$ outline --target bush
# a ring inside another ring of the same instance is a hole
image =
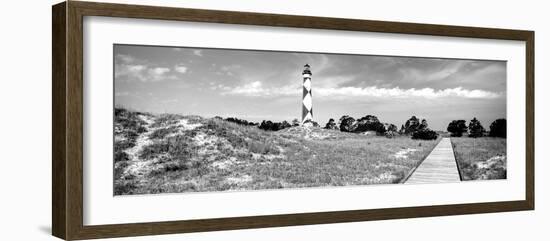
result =
[[[429,140],[433,140],[437,139],[438,135],[435,131],[431,130],[426,128],[426,129],[419,130],[413,133],[412,135],[412,139]]]
[[[477,138],[478,137],[482,137],[485,131],[484,127],[481,124],[479,120],[478,120],[474,117],[470,122],[468,127],[469,129],[469,137]]]
[[[386,131],[384,124],[382,124],[376,116],[370,115],[368,115],[359,119],[358,119],[354,126],[353,132],[359,132],[374,131],[379,135],[383,135]]]
[[[355,129],[354,128],[355,119],[352,117],[345,115],[346,116],[342,116],[339,121],[339,127],[340,131],[345,132],[351,132]]]
[[[280,122],[278,122],[266,121],[264,119],[258,127],[260,129],[268,131],[276,131],[291,127],[291,124],[286,121]]]
[[[232,117],[230,117],[225,119],[226,121],[235,123],[240,125],[249,126],[254,126],[258,125],[258,123],[250,122],[249,121],[236,118]]]
[[[462,136],[464,132],[466,132],[468,128],[465,123],[467,122],[464,120],[452,120],[454,121],[450,122],[447,128],[447,131],[451,133],[451,137],[460,137]]]
[[[334,119],[332,118],[331,117],[327,123],[324,128],[327,129],[333,130],[337,130],[338,128],[336,124]]]
[[[497,119],[490,125],[490,129],[489,136],[494,137],[499,137],[506,138],[506,119]]]
[[[419,128],[421,125],[420,121],[416,116],[412,116],[411,118],[407,120],[404,126],[402,126],[403,130],[403,134],[411,134],[415,132],[421,128]]]

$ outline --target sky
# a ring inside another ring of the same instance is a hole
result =
[[[446,59],[318,53],[305,53],[153,46],[123,45],[114,45],[114,90],[115,106],[153,113],[171,113],[189,115],[232,117],[258,122],[265,120],[278,121],[300,119],[302,108],[302,70],[306,63],[310,65],[312,73],[313,119],[323,126],[331,117],[337,121],[343,114],[358,118],[368,115],[375,115],[383,122],[400,126],[413,115],[427,120],[430,128],[436,130],[445,130],[449,122],[456,119],[470,120],[476,116],[488,130],[491,121],[506,117],[506,61]]]

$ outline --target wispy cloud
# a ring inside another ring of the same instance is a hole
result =
[[[176,65],[174,68],[174,69],[176,72],[184,74],[188,71],[188,67],[187,67],[184,65]]]
[[[144,61],[135,58],[129,55],[117,54],[115,60],[115,81],[133,81],[150,82],[154,82],[166,80],[176,79],[176,76],[173,75],[170,68],[157,66],[151,66]]]
[[[497,98],[503,95],[503,93],[498,93],[476,89],[472,90],[465,89],[461,87],[451,88],[436,90],[432,88],[426,88],[418,89],[412,88],[406,89],[402,89],[398,87],[392,88],[379,88],[375,86],[370,86],[365,88],[353,87],[329,88],[320,88],[314,89],[314,93],[318,96],[329,97],[339,96],[342,97],[383,97],[402,98],[417,97],[433,99],[435,98],[454,97],[468,98],[487,99],[492,99]]]
[[[291,86],[275,87],[267,88],[269,87],[264,87],[262,82],[258,81],[255,81],[241,86],[237,86],[232,88],[223,88],[227,91],[225,91],[220,94],[225,95],[238,95],[252,97],[267,97],[288,96],[297,96],[300,92],[299,86]]]
[[[117,54],[116,56],[116,60],[119,61],[126,63],[130,63],[134,62],[135,59],[132,56],[123,54]]]
[[[465,89],[461,87],[451,88],[436,90],[432,88],[427,88],[417,89],[413,88],[407,89],[402,89],[398,87],[392,88],[380,88],[376,86],[363,87],[365,88],[355,87],[327,87],[313,88],[313,96],[332,98],[330,97],[347,98],[366,97],[389,98],[409,98],[414,97],[432,99],[450,97],[485,99],[493,99],[503,96],[503,93],[498,93],[476,89],[472,90]],[[300,94],[300,88],[296,86],[292,86],[274,87],[270,88],[264,87],[261,81],[257,81],[232,88],[228,88],[221,94],[228,95],[237,95],[251,97],[265,97],[288,96],[296,96]]]
[[[202,51],[202,50],[195,49],[197,50],[193,50],[193,53],[194,55],[202,57],[203,56]]]

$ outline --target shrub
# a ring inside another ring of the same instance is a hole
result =
[[[412,135],[412,139],[429,140],[433,140],[437,139],[438,135],[435,131],[431,130],[426,128],[426,129],[419,130],[413,133]]]
[[[340,131],[345,132],[351,132],[354,130],[354,126],[355,120],[354,118],[346,115],[345,115],[341,117],[339,121],[339,127]]]
[[[447,131],[451,133],[451,137],[460,137],[464,134],[463,133],[467,131],[466,121],[464,120],[452,120],[454,121],[450,122],[447,128]]]
[[[235,123],[240,125],[249,126],[254,126],[258,125],[258,123],[250,122],[249,121],[236,118],[232,117],[230,117],[225,119],[226,121]]]
[[[404,127],[403,132],[405,134],[411,134],[415,132],[421,128],[419,128],[421,125],[420,120],[415,116],[413,116],[409,119],[408,119],[403,127]]]
[[[332,118],[331,117],[327,123],[324,128],[327,129],[333,130],[337,130],[338,128],[336,124],[334,119]]]
[[[290,123],[286,122],[288,121],[279,122],[265,121],[266,120],[262,121],[258,128],[263,130],[270,131],[276,131],[291,127]]]
[[[358,119],[354,126],[355,126],[353,132],[359,132],[374,131],[379,135],[383,135],[386,131],[384,124],[382,124],[376,116],[370,115],[368,115],[359,119]]]
[[[470,122],[468,127],[469,129],[469,137],[477,138],[478,137],[482,137],[485,131],[484,127],[481,124],[479,120],[478,120],[474,117]]]
[[[494,121],[490,126],[489,136],[494,137],[499,137],[506,138],[506,119],[498,119]]]

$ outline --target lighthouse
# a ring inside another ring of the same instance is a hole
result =
[[[312,94],[311,77],[312,75],[309,64],[306,64],[302,73],[303,81],[303,88],[302,111],[302,125],[306,125],[307,126],[312,125],[313,118],[312,105]]]

